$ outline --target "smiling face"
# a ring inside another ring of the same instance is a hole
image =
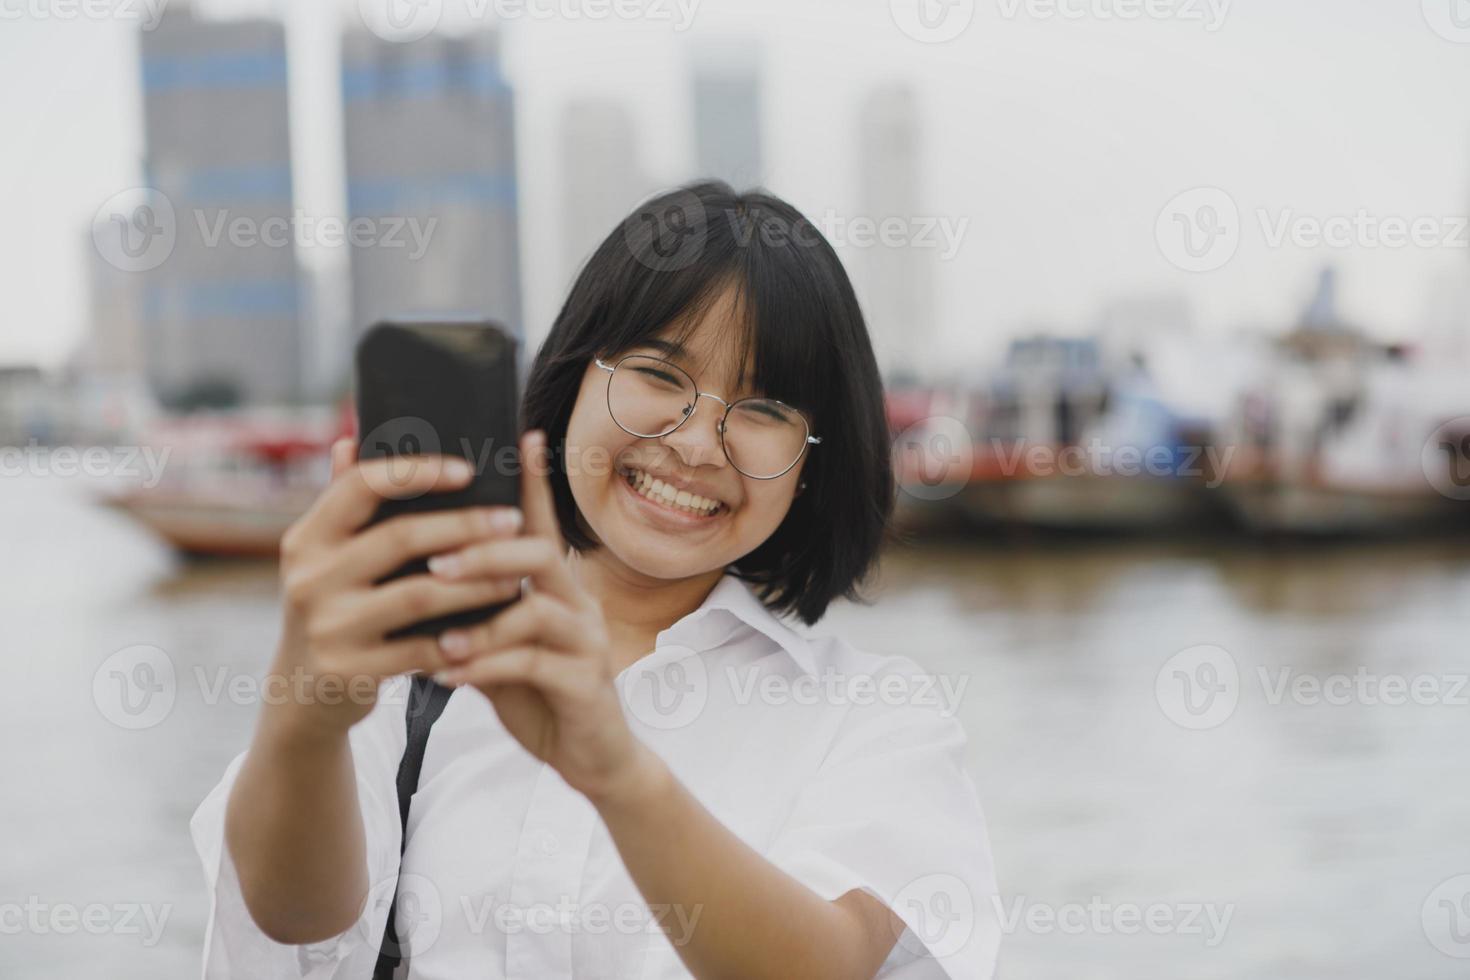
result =
[[[725,407],[713,398],[699,397],[693,415],[674,431],[656,439],[632,435],[616,424],[607,407],[610,374],[589,360],[567,428],[566,441],[568,480],[573,498],[588,528],[602,545],[602,559],[615,561],[638,574],[661,580],[686,578],[730,565],[756,548],[778,527],[791,507],[806,457],[779,478],[762,480],[744,476],[731,465],[722,448],[718,426]],[[737,293],[729,288],[707,305],[689,330],[664,329],[643,344],[615,354],[606,364],[630,354],[644,354],[669,360],[689,373],[701,393],[710,392],[729,402],[754,393],[737,378],[748,333],[740,323]]]

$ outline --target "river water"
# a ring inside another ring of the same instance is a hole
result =
[[[841,605],[817,630],[838,632],[872,650],[907,653],[941,678],[969,734],[968,765],[986,806],[1001,884],[1003,978],[1456,978],[1469,972],[1470,792],[1467,786],[1470,548],[1460,542],[1285,549],[1224,542],[1000,545],[977,541],[904,547],[889,554],[871,606]],[[186,830],[191,812],[247,740],[255,711],[249,685],[271,655],[278,623],[274,569],[256,564],[184,564],[126,519],[90,504],[87,484],[30,477],[0,480],[0,606],[6,612],[0,710],[3,855],[0,882],[3,976],[152,978],[197,976],[205,913],[202,879]],[[121,675],[170,693],[149,716],[110,690]],[[138,651],[164,651],[174,677],[139,672],[157,663]]]

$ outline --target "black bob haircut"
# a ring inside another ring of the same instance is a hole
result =
[[[564,442],[575,400],[591,359],[615,356],[665,329],[690,331],[712,301],[734,287],[746,336],[739,374],[757,392],[803,409],[822,443],[809,447],[802,473],[806,488],[797,494],[785,519],[763,543],[729,566],[733,573],[754,586],[763,603],[776,614],[793,613],[808,625],[817,622],[837,596],[859,599],[858,588],[875,565],[896,496],[882,386],[861,310],[840,260],[817,228],[788,203],[760,190],[738,194],[722,181],[693,183],[646,200],[611,232],[582,268],[530,370],[522,405],[523,427],[544,429],[551,450],[550,481],[563,534],[569,545],[580,552],[597,546],[577,511],[565,471]]]

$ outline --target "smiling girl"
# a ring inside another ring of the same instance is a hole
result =
[[[875,563],[894,495],[880,381],[861,313],[838,257],[812,225],[781,199],[704,182],[649,200],[610,234],[583,269],[531,369],[523,404],[522,508],[442,511],[367,525],[385,493],[407,496],[462,487],[472,476],[461,460],[408,467],[382,460],[358,463],[350,440],[333,447],[333,482],[283,540],[284,630],[271,675],[323,678],[366,697],[294,697],[263,706],[255,738],[196,814],[192,826],[213,895],[205,957],[206,977],[370,978],[392,969],[411,977],[991,977],[996,952],[995,887],[982,810],[963,766],[964,730],[923,695],[929,680],[909,657],[877,655],[785,623],[786,616],[813,626],[835,598],[852,597]],[[429,673],[453,691],[426,744],[413,805],[401,815],[396,783],[406,746],[406,697],[412,672]],[[429,638],[385,640],[385,633],[434,615],[519,598],[486,624]],[[409,558],[431,556],[429,573],[375,585]],[[398,946],[384,942],[395,891]]]

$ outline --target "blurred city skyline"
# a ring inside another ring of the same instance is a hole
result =
[[[521,285],[528,344],[538,343],[565,294],[576,260],[562,199],[569,180],[562,141],[574,108],[592,98],[625,112],[638,171],[627,186],[646,192],[700,176],[700,125],[694,109],[696,67],[732,57],[751,65],[760,80],[759,138],[764,183],[829,230],[862,295],[868,248],[841,240],[840,221],[876,216],[862,133],[874,92],[907,90],[915,96],[917,177],[914,193],[878,205],[959,231],[952,255],[921,255],[935,340],[924,367],[994,355],[1013,337],[1041,329],[1084,333],[1119,303],[1182,298],[1200,327],[1285,329],[1310,295],[1316,269],[1337,266],[1343,317],[1382,337],[1419,340],[1425,331],[1463,327],[1470,256],[1454,226],[1470,209],[1470,116],[1454,99],[1470,76],[1465,46],[1436,31],[1429,0],[1394,11],[1367,3],[1260,5],[1180,2],[1173,18],[1121,20],[1104,3],[1066,3],[1050,17],[1040,3],[982,4],[954,40],[927,44],[905,33],[889,3],[831,13],[816,4],[644,4],[668,18],[468,20],[461,4],[445,4],[444,32],[498,31],[506,79],[515,94]],[[0,163],[21,233],[7,237],[0,260],[14,277],[15,323],[0,339],[0,363],[59,364],[86,342],[91,320],[86,232],[103,201],[144,181],[137,20],[31,17],[6,23],[13,44],[0,65],[11,90],[37,93],[0,106],[0,119],[19,147]],[[347,214],[340,76],[342,30],[362,30],[358,4],[193,3],[201,17],[278,16],[286,21],[294,208],[311,217]],[[1191,272],[1163,247],[1158,225],[1177,194],[1217,187],[1239,211],[1238,247],[1220,266]],[[1430,246],[1376,247],[1357,235],[1348,246],[1271,242],[1280,231],[1361,214],[1372,227],[1430,217],[1441,232]],[[341,269],[346,250],[315,246],[297,250],[309,273]]]

